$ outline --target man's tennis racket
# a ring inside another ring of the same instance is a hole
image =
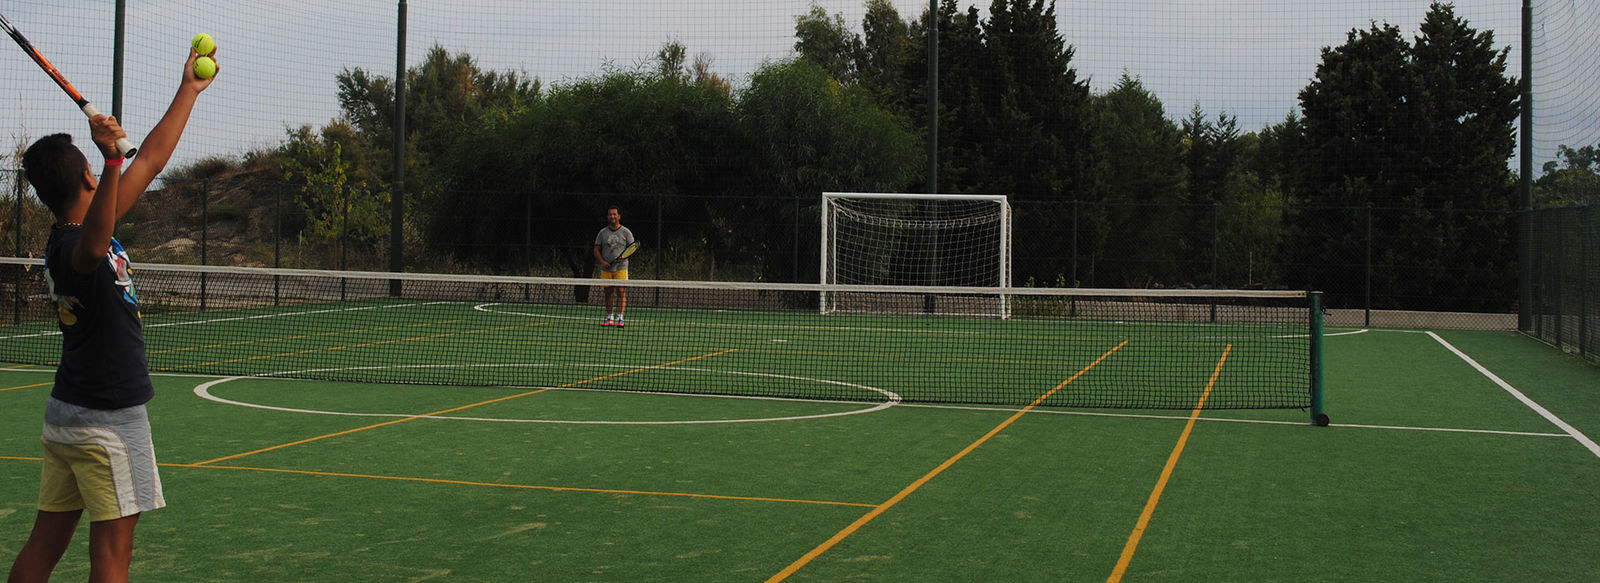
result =
[[[636,241],[630,244],[622,250],[615,259],[610,262],[615,263],[618,261],[625,260],[637,251],[640,247],[640,243]]]
[[[0,13],[0,26],[67,94],[71,98],[78,104],[87,117],[92,118],[97,116],[101,113],[69,83],[65,78],[4,16]],[[115,145],[118,152],[125,158],[130,158],[134,156],[137,150],[133,144],[125,138],[119,138]]]

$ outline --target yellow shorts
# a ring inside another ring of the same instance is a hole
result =
[[[165,506],[144,406],[118,410],[90,410],[51,399],[42,438],[44,452],[38,504],[40,510],[54,512],[85,510],[91,522],[117,519]]]
[[[613,271],[600,270],[600,279],[624,280],[628,280],[628,270],[624,269]],[[611,286],[602,286],[606,288]]]

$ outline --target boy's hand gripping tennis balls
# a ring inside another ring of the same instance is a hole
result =
[[[215,75],[217,71],[217,63],[210,57],[198,57],[194,64],[194,72],[197,78],[202,79],[208,79]]]
[[[198,55],[205,56],[209,56],[215,52],[216,46],[214,39],[211,35],[205,33],[201,33],[192,38],[192,47]]]

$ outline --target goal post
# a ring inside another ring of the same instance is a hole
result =
[[[819,282],[826,285],[853,286],[1004,288],[1011,287],[1011,210],[1006,196],[1000,195],[824,192],[821,200]],[[926,304],[917,310],[851,305],[847,294],[823,292],[821,311],[911,312],[1009,316],[1009,303],[1004,294],[975,294],[972,301],[936,307],[930,294]]]

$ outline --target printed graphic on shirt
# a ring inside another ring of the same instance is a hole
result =
[[[108,254],[108,259],[116,276],[115,284],[122,290],[122,300],[137,307],[138,297],[133,285],[131,265],[126,252],[120,243],[114,237],[111,241],[111,248]]]
[[[125,249],[114,237],[105,259],[112,270],[123,301],[136,307],[138,303],[137,294],[133,284],[130,262]],[[78,312],[83,306],[82,300],[76,296],[61,294],[47,264],[45,272],[46,281],[51,295],[55,302],[59,320],[63,325],[70,326],[76,325],[78,321]]]
[[[77,319],[76,310],[83,307],[82,302],[75,296],[68,296],[58,293],[58,287],[47,265],[45,276],[49,292],[55,303],[59,319],[62,324],[68,326],[76,325]]]

